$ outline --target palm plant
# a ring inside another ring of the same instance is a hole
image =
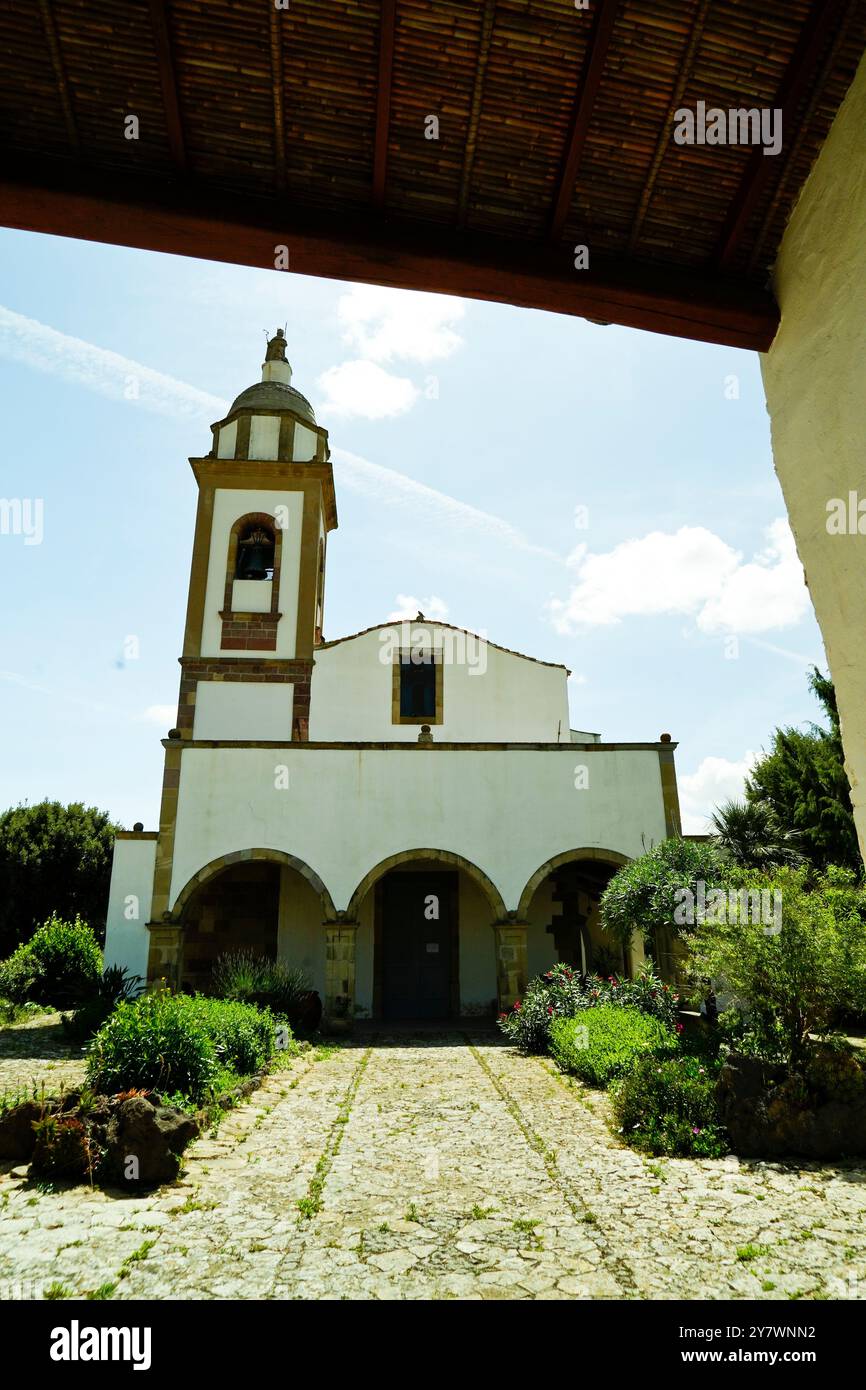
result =
[[[795,866],[803,862],[798,831],[782,826],[771,807],[760,801],[738,801],[730,799],[715,810],[711,818],[717,843],[728,859],[739,867],[764,871],[785,866]]]

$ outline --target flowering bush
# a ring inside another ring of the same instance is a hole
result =
[[[612,975],[606,979],[599,976],[583,976],[566,964],[556,964],[547,972],[529,982],[523,999],[517,1002],[511,1012],[500,1016],[499,1024],[508,1039],[526,1053],[546,1052],[552,1023],[558,1018],[570,1018],[584,1010],[604,1005],[634,1009],[657,1020],[669,1028],[675,1027],[679,997],[654,974],[651,964],[647,963],[633,981]]]
[[[640,1058],[623,1078],[614,1085],[611,1092],[616,1123],[624,1140],[633,1148],[658,1155],[705,1157],[720,1157],[730,1151],[730,1142],[719,1115],[714,1091],[720,1063],[707,1056],[680,1056],[664,1058],[651,1056]]]
[[[528,1053],[538,1053],[547,1051],[548,1038],[551,1022],[558,1017],[570,1017],[586,1006],[584,978],[567,964],[556,964],[547,972],[529,982],[523,999],[516,1002],[510,1013],[500,1015],[499,1024],[506,1037],[522,1051]]]

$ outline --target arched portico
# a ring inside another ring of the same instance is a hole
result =
[[[486,873],[471,861],[452,851],[423,847],[398,852],[381,861],[364,876],[353,892],[346,914],[347,919],[355,919],[361,903],[374,884],[391,870],[416,861],[435,861],[443,866],[452,866],[462,870],[478,884],[488,901],[494,922],[506,920],[508,915],[503,898],[496,886]]]
[[[323,880],[306,862],[287,852],[268,848],[252,848],[225,853],[208,862],[185,884],[163,921],[151,923],[148,980],[152,982],[164,977],[170,984],[191,989],[208,989],[214,959],[228,951],[245,949],[266,957],[286,956],[287,939],[294,937],[306,959],[293,962],[316,969],[321,948],[321,923],[336,918],[333,900]]]
[[[508,921],[503,895],[488,875],[475,863],[456,852],[421,846],[394,853],[372,867],[361,879],[351,897],[345,917],[353,926],[357,988],[354,1010],[384,1019],[451,1019],[466,1015],[491,1016],[498,996],[494,925]],[[344,957],[349,940],[344,929],[341,945]]]
[[[616,870],[629,860],[623,853],[603,847],[583,846],[563,851],[549,858],[531,875],[521,894],[518,915],[526,937],[526,973],[530,977],[558,961],[565,961],[582,970],[620,971],[633,969],[638,962],[639,950],[624,955],[619,945],[601,931],[599,920],[599,901],[604,889]]]

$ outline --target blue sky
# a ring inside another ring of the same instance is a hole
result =
[[[0,237],[0,378],[5,440],[0,497],[43,504],[42,537],[0,533],[3,593],[0,713],[7,736],[0,774],[0,806],[49,797],[103,806],[125,824],[157,822],[164,734],[174,717],[196,495],[187,457],[207,453],[219,405],[259,378],[266,331],[285,324],[294,380],[331,434],[340,522],[329,549],[324,635],[330,640],[412,608],[485,633],[492,641],[570,667],[572,725],[612,740],[654,740],[663,730],[673,734],[687,829],[698,830],[713,803],[738,790],[748,758],[765,746],[774,727],[818,717],[806,684],[806,667],[825,658],[775,476],[757,355],[505,306],[389,291],[2,230]]]

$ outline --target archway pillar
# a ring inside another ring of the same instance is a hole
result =
[[[147,974],[147,984],[150,989],[163,981],[170,989],[176,989],[179,980],[182,928],[180,922],[152,921],[147,924],[149,935],[149,944]]]
[[[325,985],[324,1018],[330,1027],[339,1029],[349,1026],[354,1018],[356,971],[356,938],[359,923],[355,921],[344,920],[340,921],[324,921],[323,926],[325,933]]]
[[[500,1012],[506,1012],[512,1008],[516,1000],[522,998],[525,991],[528,977],[527,962],[527,940],[528,922],[515,921],[493,923],[496,959],[498,1005]]]

